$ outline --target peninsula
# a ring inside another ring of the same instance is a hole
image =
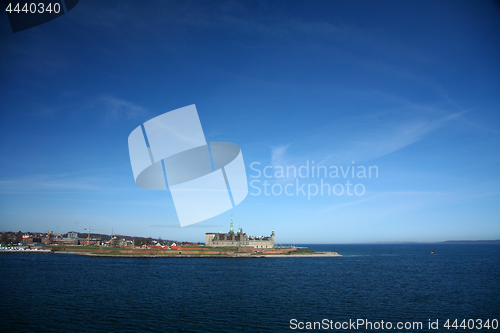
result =
[[[89,227],[84,229],[88,233],[69,232],[65,234],[54,234],[50,232],[44,233],[2,232],[0,240],[0,253],[22,252],[27,253],[59,253],[89,256],[124,257],[195,257],[225,258],[229,257],[246,258],[281,257],[337,257],[342,255],[335,252],[320,252],[301,247],[290,246],[286,247],[275,247],[275,234],[273,230],[270,236],[248,236],[241,227],[235,232],[233,226],[233,220],[231,216],[230,228],[227,233],[206,233],[205,237],[206,243],[196,243],[118,235],[105,235],[92,233],[95,229]]]

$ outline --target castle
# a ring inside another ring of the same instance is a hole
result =
[[[231,216],[231,222],[230,229],[228,233],[206,233],[206,239],[205,246],[226,247],[230,246],[239,247],[253,247],[256,249],[273,249],[275,246],[275,235],[273,229],[271,236],[267,237],[261,236],[247,236],[247,234],[242,231],[242,227],[238,229],[237,233],[234,232],[233,225],[233,220]]]

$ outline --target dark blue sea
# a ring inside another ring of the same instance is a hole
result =
[[[408,245],[309,245],[310,249],[336,251],[345,257],[307,258],[123,258],[89,257],[66,254],[36,254],[28,253],[0,254],[0,332],[284,332],[331,332],[335,331],[350,332],[497,332],[500,318],[500,244],[412,244]],[[352,326],[362,319],[366,326]],[[437,329],[429,329],[429,322],[437,325]],[[408,323],[423,323],[410,328]],[[449,329],[443,326],[449,318]],[[456,327],[450,327],[457,318]]]

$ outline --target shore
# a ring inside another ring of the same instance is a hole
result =
[[[132,257],[136,258],[140,257],[155,258],[225,258],[269,258],[276,257],[280,258],[289,257],[341,257],[344,256],[336,252],[321,252],[306,254],[260,254],[238,253],[231,253],[214,255],[196,254],[161,254],[163,253],[155,254],[117,254],[99,253],[77,252],[73,252],[66,251],[58,253],[74,254],[83,256],[106,257]]]
[[[280,254],[272,255],[263,255],[263,257],[340,257],[344,256],[336,252],[315,252],[317,253],[305,254],[294,254],[286,255]]]
[[[311,250],[294,248],[286,249],[271,249],[257,252],[254,248],[245,248],[201,247],[197,248],[189,247],[183,247],[175,250],[169,249],[144,249],[114,248],[95,246],[83,247],[61,246],[48,246],[48,248],[6,248],[0,252],[7,253],[51,253],[70,254],[83,256],[104,257],[123,257],[172,258],[267,258],[276,257],[280,258],[289,257],[341,257],[342,255],[336,252],[322,252]]]

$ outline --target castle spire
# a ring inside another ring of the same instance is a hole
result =
[[[233,225],[233,216],[231,213],[231,219],[230,228],[230,232],[234,232]]]

